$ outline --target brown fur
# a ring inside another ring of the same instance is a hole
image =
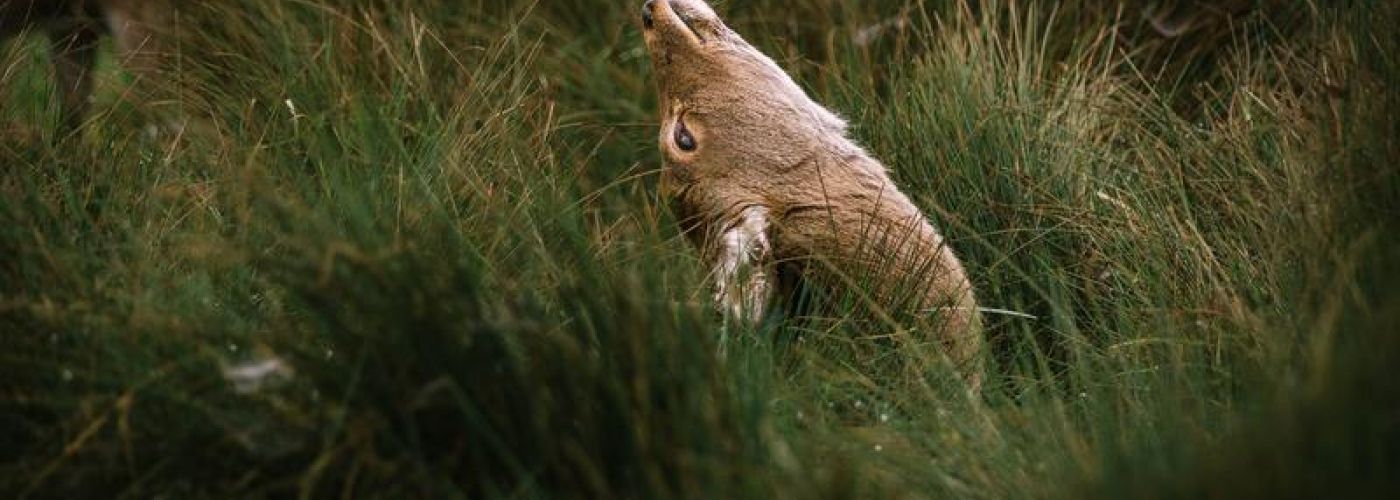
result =
[[[153,71],[154,40],[150,28],[156,24],[163,2],[154,0],[0,0],[0,41],[30,29],[37,30],[47,35],[51,44],[56,83],[59,94],[60,112],[66,128],[75,129],[85,118],[88,100],[92,91],[92,70],[100,37],[104,32],[112,35],[122,64],[128,69],[140,72]]]
[[[732,317],[755,321],[794,268],[805,279],[828,288],[857,283],[872,284],[866,300],[875,316],[899,317],[900,308],[940,319],[937,336],[949,358],[959,366],[974,390],[980,385],[981,332],[971,286],[958,259],[915,205],[894,185],[883,165],[847,137],[843,120],[811,99],[777,64],[736,35],[703,0],[659,0],[643,5],[643,27],[659,90],[661,122],[660,147],[666,163],[662,185],[687,233],[716,272],[716,298]],[[687,151],[677,134],[693,136],[694,148]],[[913,287],[913,298],[904,293]]]

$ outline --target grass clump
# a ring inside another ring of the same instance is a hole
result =
[[[0,490],[19,497],[151,496],[715,497],[929,497],[1028,498],[1372,495],[1396,488],[1395,386],[1384,369],[1396,358],[1396,179],[1397,41],[1383,21],[1398,14],[1389,4],[1303,5],[1306,15],[1280,16],[1265,8],[1234,10],[1186,35],[1168,36],[1111,2],[736,2],[722,9],[735,26],[853,124],[853,131],[953,241],[986,306],[1023,314],[986,314],[989,365],[984,398],[970,402],[935,356],[893,345],[838,306],[819,322],[780,321],[755,331],[727,329],[711,311],[704,273],[655,193],[654,99],[633,5],[579,0],[508,5],[489,2],[256,2],[181,6],[159,78],[135,77],[109,59],[102,62],[92,120],[73,135],[58,131],[40,40],[25,37],[4,45],[0,92],[0,329],[9,341],[0,379]]]

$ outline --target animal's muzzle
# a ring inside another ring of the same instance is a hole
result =
[[[641,13],[644,26],[647,30],[653,28],[654,24],[654,14],[655,0],[646,0],[642,7],[642,13]]]

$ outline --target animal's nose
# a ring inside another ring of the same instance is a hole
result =
[[[655,3],[655,0],[646,0],[642,8],[642,19],[645,28],[650,29],[654,26],[654,22],[653,11]]]

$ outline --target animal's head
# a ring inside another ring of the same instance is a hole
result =
[[[844,121],[810,99],[778,65],[739,36],[703,0],[647,0],[642,7],[642,25],[658,88],[661,120],[660,148],[669,166],[688,171],[741,171],[759,175],[788,168],[811,158],[814,152],[844,143]]]

